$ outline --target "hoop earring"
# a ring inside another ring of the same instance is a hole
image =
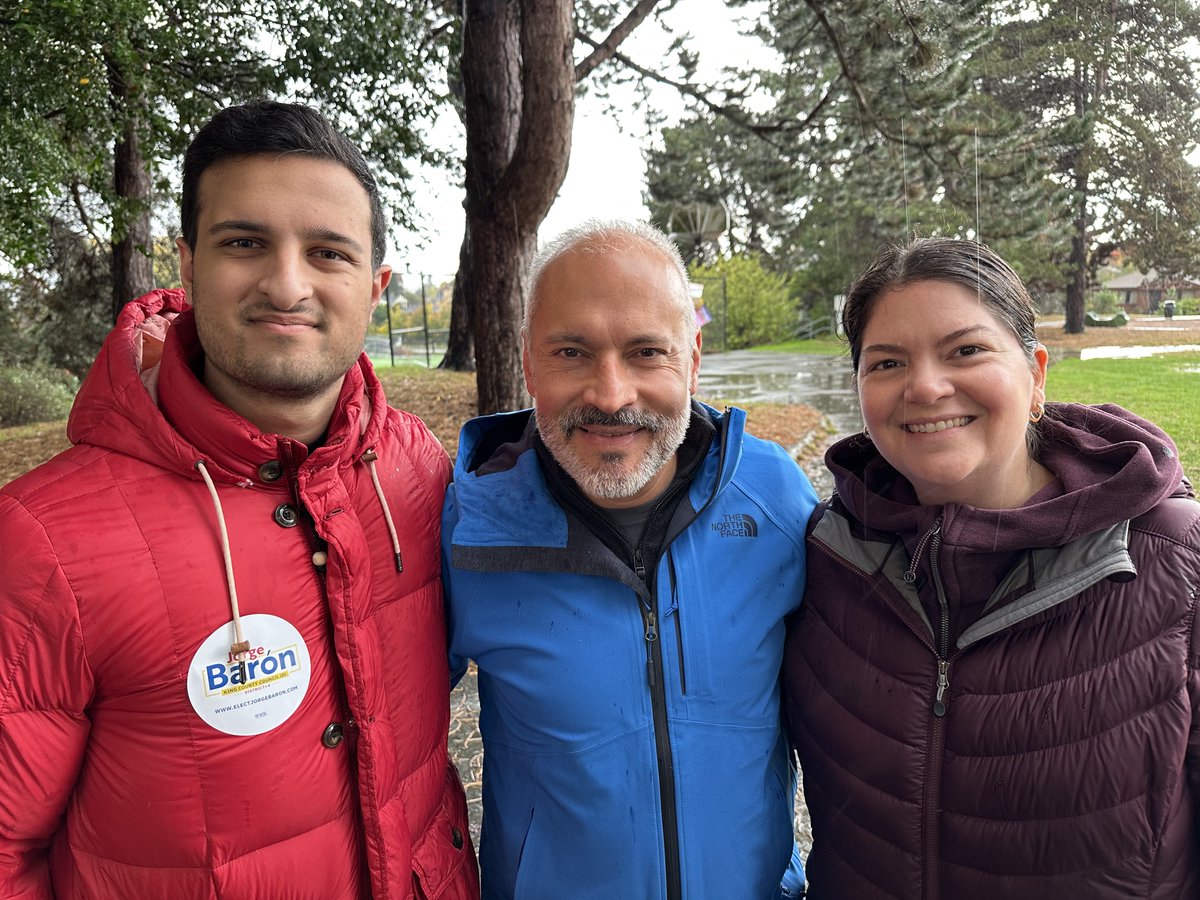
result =
[[[862,434],[865,438],[870,439],[871,437],[868,428],[864,425],[862,430]]]
[[[1034,406],[1029,415],[1029,422],[1035,424],[1041,421],[1045,414],[1045,405],[1039,402]]]

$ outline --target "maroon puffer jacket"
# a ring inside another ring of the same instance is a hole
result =
[[[1060,480],[1022,509],[997,511],[955,506],[924,508],[866,439],[840,441],[828,454],[839,492],[810,530],[806,598],[787,641],[784,674],[789,735],[800,756],[815,838],[806,870],[814,900],[896,898],[931,900],[1182,898],[1200,894],[1200,856],[1196,820],[1200,767],[1200,685],[1196,609],[1200,586],[1200,507],[1190,495],[1168,438],[1157,428],[1118,408],[1053,405],[1042,461]]]
[[[348,900],[422,897],[468,900],[479,894],[461,787],[447,755],[448,684],[438,543],[441,502],[449,473],[447,456],[416,417],[390,409],[365,358],[348,373],[325,443],[310,454],[302,443],[263,433],[215,401],[191,372],[200,351],[181,292],[157,292],[127,306],[76,400],[68,432],[76,446],[0,491],[0,897]],[[244,672],[228,660],[233,614],[226,564],[230,565],[251,658]],[[398,572],[384,507],[398,526],[403,572]],[[221,543],[221,520],[228,529],[227,554]],[[196,461],[214,482],[215,500]]]

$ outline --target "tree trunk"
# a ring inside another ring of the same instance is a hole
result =
[[[151,181],[147,162],[143,157],[139,129],[144,101],[136,96],[118,62],[111,57],[106,57],[111,103],[115,115],[125,124],[114,148],[114,184],[116,199],[112,239],[112,263],[113,285],[112,308],[114,322],[125,303],[150,291],[155,287],[151,251]]]
[[[475,371],[475,355],[473,333],[470,318],[470,309],[465,292],[464,275],[469,266],[470,241],[468,232],[464,236],[460,249],[460,256],[452,296],[452,303],[447,348],[442,360],[439,364],[439,368],[457,371]]]
[[[1088,276],[1088,252],[1090,240],[1087,215],[1088,201],[1088,176],[1081,166],[1076,170],[1073,230],[1069,260],[1070,276],[1066,292],[1064,333],[1076,334],[1085,332],[1084,318],[1086,303]]]
[[[1066,291],[1064,332],[1070,334],[1082,333],[1085,329],[1084,317],[1087,285],[1089,238],[1088,204],[1089,166],[1091,128],[1085,125],[1089,109],[1087,65],[1077,59],[1074,64],[1074,80],[1073,99],[1075,119],[1083,125],[1083,135],[1074,151],[1072,208],[1073,213],[1071,251],[1069,258],[1069,278]]]
[[[120,203],[128,209],[120,239],[113,242],[113,313],[114,321],[125,303],[153,290],[155,286],[152,259],[149,254],[152,246],[150,205],[151,191],[150,178],[142,155],[136,122],[130,121],[116,146],[114,171],[116,191]]]
[[[467,253],[461,275],[474,335],[479,413],[484,414],[527,405],[522,375],[519,332],[529,259],[536,247],[537,230],[561,187],[569,158],[574,106],[572,1],[565,0],[465,0],[462,73],[465,93]]]

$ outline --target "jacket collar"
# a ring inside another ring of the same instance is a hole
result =
[[[217,401],[193,373],[202,355],[191,311],[182,290],[159,290],[127,304],[87,376],[72,409],[67,432],[72,441],[111,449],[199,480],[193,464],[204,458],[215,481],[246,486],[260,483],[258,469],[265,462],[280,458],[280,442],[294,443],[302,461],[308,453],[303,444],[265,433]],[[363,355],[346,375],[324,445],[304,461],[307,471],[358,455],[377,441],[386,415],[386,401],[368,360]]]

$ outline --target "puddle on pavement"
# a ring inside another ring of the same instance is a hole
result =
[[[1078,352],[1078,356],[1081,360],[1096,359],[1131,359],[1146,358],[1163,354],[1185,352],[1200,352],[1200,345],[1191,344],[1187,345],[1143,346],[1130,346],[1126,347],[1112,346],[1085,348]]]
[[[805,404],[824,413],[839,437],[855,432],[862,428],[857,395],[852,383],[850,362],[847,358],[747,351],[731,351],[703,357],[699,374],[699,395],[707,400],[732,404],[761,403]],[[819,495],[824,496],[832,490],[832,480],[820,462],[807,469]]]

